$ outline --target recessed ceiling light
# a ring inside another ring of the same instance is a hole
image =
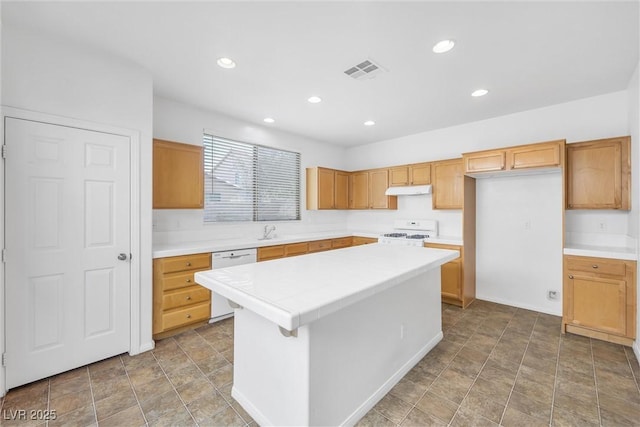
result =
[[[265,118],[262,120],[266,123],[270,123],[269,124],[276,122],[275,121],[273,118],[269,117]]]
[[[471,96],[476,97],[480,97],[485,95],[488,94],[489,91],[485,89],[479,89],[472,92]]]
[[[217,63],[220,67],[229,69],[234,68],[235,68],[236,64],[232,59],[224,57],[220,57],[222,58],[218,58]]]
[[[442,40],[435,44],[432,49],[434,53],[444,53],[449,51],[455,46],[455,42],[452,40]]]
[[[308,98],[308,102],[311,103],[319,103],[323,100],[320,97],[316,96],[312,96]]]
[[[364,124],[366,126],[371,126],[375,125],[375,121],[371,120],[367,120],[369,121],[365,121]]]

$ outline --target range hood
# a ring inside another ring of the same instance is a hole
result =
[[[416,195],[431,194],[431,185],[418,185],[414,186],[396,186],[390,187],[385,191],[385,195],[397,196],[400,195]]]

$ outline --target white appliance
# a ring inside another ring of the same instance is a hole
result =
[[[386,195],[393,195],[397,196],[408,195],[416,195],[431,194],[432,190],[432,185],[417,185],[415,186],[399,186],[389,187],[385,192]]]
[[[212,253],[212,269],[218,269],[257,262],[257,249],[252,248],[246,249],[218,252]],[[211,316],[210,323],[218,321],[233,316],[233,310],[230,306],[226,298],[212,292]]]
[[[438,237],[438,224],[437,220],[424,220],[398,220],[394,221],[394,227],[393,231],[379,236],[378,242],[382,244],[388,244],[414,246],[423,246],[426,239],[430,237]]]

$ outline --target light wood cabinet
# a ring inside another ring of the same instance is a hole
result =
[[[431,183],[431,163],[420,163],[418,164],[413,164],[389,168],[389,186],[427,185]]]
[[[306,201],[308,210],[333,209],[347,209],[349,200],[348,196],[349,192],[349,173],[342,171],[319,167],[306,168],[306,190],[307,188]]]
[[[630,137],[623,137],[567,144],[566,149],[567,154],[566,209],[611,209],[630,210],[631,169],[630,158]]]
[[[368,244],[377,243],[379,239],[375,238],[371,238],[359,236],[354,236],[352,240],[352,246],[356,246]]]
[[[366,171],[360,171],[358,172],[353,172],[349,178],[349,209],[369,209],[369,173]]]
[[[338,238],[294,243],[282,245],[277,245],[261,247],[257,249],[257,262],[300,255],[352,246],[352,236]]]
[[[454,159],[450,160],[440,161],[432,163],[432,178],[433,192],[432,201],[433,209],[462,209],[463,203],[463,190],[464,186],[463,163],[462,159]]]
[[[168,141],[157,139],[153,139],[153,209],[200,209],[204,207],[204,180],[203,147],[199,146]]]
[[[636,262],[603,258],[572,256],[564,255],[563,305],[563,332],[570,332],[630,346],[635,338],[636,324]]]
[[[456,305],[465,308],[475,299],[475,282],[467,279],[465,282],[464,254],[464,250],[463,246],[433,243],[425,243],[424,247],[442,249],[456,250],[460,253],[460,257],[449,262],[441,266],[441,293],[442,301],[446,303]]]
[[[464,172],[471,175],[492,172],[515,172],[525,170],[541,168],[556,168],[562,166],[564,148],[565,140],[558,140],[540,143],[523,145],[511,147],[467,153],[463,153],[464,168]]]
[[[397,209],[397,196],[387,196],[385,193],[389,185],[389,169],[375,169],[373,170],[353,172],[350,177],[350,183],[349,188],[350,196],[349,209]]]
[[[205,322],[210,318],[211,306],[211,291],[195,283],[194,276],[195,272],[211,269],[210,254],[189,255],[154,259],[153,264],[153,333],[154,339],[161,339]]]
[[[389,186],[388,169],[377,169],[369,172],[369,209],[397,209],[397,196],[387,196],[385,193]]]

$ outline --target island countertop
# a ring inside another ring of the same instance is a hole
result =
[[[405,246],[372,244],[286,258],[195,273],[196,282],[247,309],[290,331],[399,284],[410,278],[435,268],[459,256],[458,251]]]

